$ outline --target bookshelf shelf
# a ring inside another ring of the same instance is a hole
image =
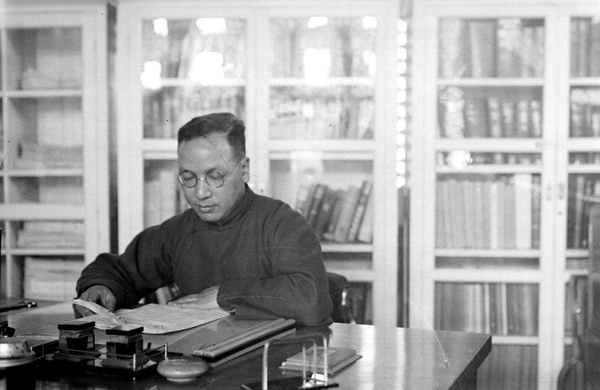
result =
[[[108,102],[108,65],[110,28],[115,10],[109,1],[97,0],[42,2],[35,0],[6,0],[0,8],[0,53],[2,64],[0,68],[0,148],[6,153],[0,173],[1,184],[0,225],[3,229],[2,267],[0,296],[36,299],[70,299],[75,295],[74,285],[80,270],[101,252],[109,251]],[[54,269],[54,273],[43,271]]]
[[[19,169],[13,170],[6,170],[5,173],[7,177],[54,177],[52,176],[60,177],[79,176],[83,176],[85,170],[81,169],[37,169],[33,170]]]
[[[457,174],[497,174],[520,173],[541,173],[541,167],[533,164],[517,166],[513,165],[485,165],[471,164],[464,168],[464,169],[445,166],[436,166],[436,173]]]
[[[490,0],[448,2],[425,0],[414,3],[413,97],[424,109],[414,111],[414,137],[411,192],[410,293],[415,304],[423,308],[423,315],[410,318],[409,326],[419,327],[431,322],[441,329],[463,330],[475,324],[494,335],[495,354],[480,369],[479,387],[494,389],[556,389],[558,375],[569,354],[570,276],[586,274],[588,198],[600,195],[600,26],[596,1],[587,0],[494,1]],[[498,332],[497,315],[485,310],[491,306],[510,309],[512,301],[504,289],[519,298],[511,320],[525,332]],[[452,311],[474,319],[473,324],[456,323]]]
[[[185,78],[161,78],[161,85],[163,88],[174,87],[244,87],[246,83],[244,80],[236,79],[227,79],[223,80],[215,81],[211,83],[207,80],[202,82]]]
[[[83,97],[83,93],[80,89],[74,90],[68,90],[64,89],[56,90],[50,89],[48,90],[23,90],[5,91],[3,95],[4,97],[18,99],[26,99],[47,98],[70,97]]]
[[[494,283],[539,283],[542,278],[537,271],[529,269],[518,269],[518,273],[516,269],[493,269],[493,273],[491,269],[442,269],[438,268],[433,272],[434,280],[454,282],[471,282]]]
[[[373,78],[367,77],[346,77],[330,78],[332,77],[315,80],[308,80],[304,78],[272,78],[270,81],[270,86],[296,86],[319,87],[344,86],[371,86],[375,84]]]
[[[480,78],[471,79],[469,78],[455,78],[447,79],[441,78],[437,80],[437,86],[448,86],[471,87],[542,87],[544,84],[544,80],[540,78]]]
[[[502,258],[539,258],[540,254],[540,250],[530,249],[525,250],[523,249],[518,250],[516,249],[436,249],[435,252],[436,257],[474,257],[479,258],[483,257]]]
[[[362,252],[367,253],[371,253],[374,247],[370,244],[339,244],[323,242],[322,245],[322,250],[326,252],[330,252],[353,253],[360,253]]]
[[[214,111],[233,111],[245,120],[247,131],[247,154],[251,160],[250,186],[255,192],[278,198],[298,209],[300,190],[307,186],[321,186],[330,206],[322,208],[325,197],[315,202],[307,217],[322,238],[322,250],[327,269],[345,275],[361,293],[359,297],[367,306],[359,322],[397,326],[398,227],[397,214],[397,190],[388,184],[396,181],[396,96],[392,86],[396,85],[396,26],[398,15],[397,3],[391,0],[372,0],[368,7],[350,0],[309,0],[299,9],[295,1],[252,2],[240,8],[240,1],[201,1],[190,9],[188,0],[176,0],[167,4],[158,0],[119,0],[119,47],[129,48],[117,58],[118,173],[119,181],[119,246],[123,249],[140,230],[151,223],[158,223],[185,207],[174,200],[166,213],[149,211],[157,209],[148,195],[152,186],[173,187],[166,196],[176,197],[176,129],[191,117]],[[199,47],[207,47],[227,65],[215,84],[199,82],[199,71],[211,61],[195,63],[187,45],[191,40]],[[217,19],[227,27],[206,39],[192,26],[204,17]],[[154,91],[144,87],[139,71],[149,63],[161,63],[161,79],[145,77],[146,86],[154,82],[162,88]],[[334,204],[347,204],[342,223],[329,212]],[[166,21],[169,34],[156,33],[155,20]],[[350,195],[359,197],[361,201],[352,203]],[[170,126],[159,126],[168,117]]]
[[[85,248],[81,247],[73,248],[62,247],[58,248],[50,247],[45,247],[43,248],[12,248],[11,251],[15,256],[80,256],[80,257],[85,255]]]
[[[498,138],[476,139],[468,139],[463,138],[459,139],[435,139],[436,150],[441,151],[466,150],[474,152],[509,152],[513,153],[524,152],[533,153],[542,151],[544,144],[538,139],[508,138],[496,139]]]

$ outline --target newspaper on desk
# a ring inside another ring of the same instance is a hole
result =
[[[161,334],[179,331],[198,326],[227,316],[230,314],[223,310],[207,310],[180,308],[166,305],[153,304],[149,304],[133,309],[120,309],[113,313],[94,302],[86,301],[79,299],[74,299],[73,304],[79,305],[85,307],[96,314],[85,318],[95,322],[96,329],[109,329],[117,326],[126,324],[145,327],[143,333],[150,334]]]

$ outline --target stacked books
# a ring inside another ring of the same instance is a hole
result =
[[[373,204],[370,200],[372,189],[372,182],[366,179],[360,186],[352,185],[345,190],[341,189],[334,189],[322,183],[315,183],[302,186],[299,189],[295,208],[309,221],[319,238],[328,241],[342,243],[358,242],[371,243],[373,229],[371,212]]]
[[[324,347],[317,345],[316,356],[316,368],[314,364],[314,347],[309,348],[305,351],[304,358],[302,352],[294,355],[286,359],[279,368],[285,370],[301,371],[303,370],[323,373],[324,369]],[[328,375],[333,375],[362,357],[362,355],[357,354],[354,349],[347,348],[329,347],[327,350],[327,369]]]

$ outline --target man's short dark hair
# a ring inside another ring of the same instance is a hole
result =
[[[192,119],[180,128],[178,132],[178,145],[185,142],[201,137],[206,137],[214,133],[226,134],[226,138],[233,150],[235,156],[238,161],[245,157],[246,150],[245,145],[245,125],[243,121],[237,118],[234,114],[223,112],[221,113],[213,113],[196,117]]]

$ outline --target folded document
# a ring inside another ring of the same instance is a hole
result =
[[[74,299],[73,304],[80,305],[94,312],[95,314],[86,318],[96,323],[95,326],[99,329],[107,329],[126,324],[141,326],[145,327],[143,333],[150,334],[161,334],[179,331],[195,327],[227,316],[230,314],[223,310],[205,310],[181,308],[165,305],[153,304],[149,304],[133,309],[120,309],[113,313],[96,303],[79,299]]]

